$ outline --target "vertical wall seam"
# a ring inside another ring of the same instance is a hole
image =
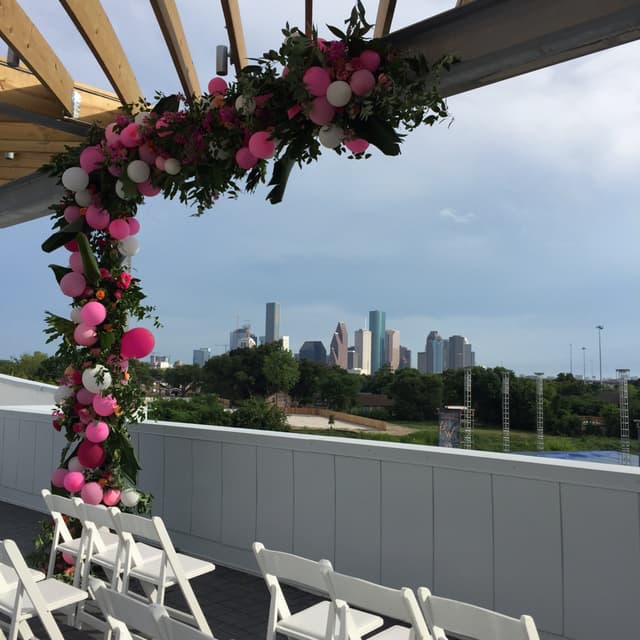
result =
[[[490,475],[491,512],[491,527],[492,549],[492,608],[496,609],[496,537],[495,532],[496,528],[495,523],[495,501],[494,486],[495,478],[493,474]]]
[[[565,612],[566,608],[565,573],[565,546],[564,523],[563,511],[562,488],[562,483],[558,481],[559,514],[560,522],[560,555],[561,577],[560,583],[561,593],[561,624],[562,636],[566,635],[565,627],[566,616]]]
[[[383,514],[382,493],[383,477],[382,479],[383,471],[383,463],[381,459],[378,461],[379,475],[379,495],[378,499],[379,511],[379,562],[378,581],[383,585]]]
[[[291,474],[290,472],[291,489],[291,530],[290,549],[292,553],[295,553],[294,545],[296,528],[296,498],[295,485],[296,487],[295,478],[295,450],[291,449]]]
[[[434,593],[438,593],[436,582],[436,529],[435,525],[436,515],[435,482],[435,470],[434,466],[431,466],[432,486],[431,496],[432,512],[432,584],[428,586]]]
[[[337,492],[338,488],[337,475],[336,454],[332,455],[334,487],[333,488],[333,513],[334,517],[333,524],[333,564],[337,566],[337,531],[338,525],[337,502]]]
[[[258,460],[258,447],[253,445],[255,464],[254,462],[255,482],[254,526],[253,541],[257,541],[258,516],[259,486],[259,482],[258,475],[259,477]]]

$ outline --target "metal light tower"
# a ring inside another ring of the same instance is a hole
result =
[[[570,374],[573,375],[573,345],[571,342],[569,345],[570,366]]]
[[[537,451],[544,451],[544,427],[543,404],[543,372],[534,372],[537,377],[536,384],[537,429],[536,444]]]
[[[583,354],[583,383],[586,384],[586,347],[582,346],[584,347],[581,347]]]
[[[597,325],[595,327],[598,331],[598,339],[599,361],[599,377],[600,385],[602,385],[602,359],[601,338],[601,334],[604,327],[603,325]]]
[[[629,412],[628,405],[628,379],[629,369],[617,369],[616,372],[618,377],[619,395],[620,421],[620,438],[621,464],[630,464]]]
[[[503,452],[510,452],[510,401],[509,378],[509,371],[503,371],[502,376],[502,423],[503,427],[502,431],[503,445]]]
[[[464,428],[464,433],[463,444],[465,449],[473,449],[473,410],[471,406],[472,395],[471,391],[472,375],[471,367],[466,367],[464,370]]]

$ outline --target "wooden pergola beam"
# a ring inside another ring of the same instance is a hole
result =
[[[74,87],[73,80],[58,57],[42,35],[28,17],[16,0],[0,0],[0,37],[5,40],[31,70],[55,100],[56,110],[59,116],[68,115],[74,115],[74,101],[73,97]]]
[[[379,38],[389,34],[396,5],[396,0],[379,0],[376,21],[374,27],[374,37]]]
[[[50,215],[50,205],[60,199],[64,191],[62,187],[56,184],[56,179],[39,173],[34,173],[0,186],[0,228],[10,226],[38,218]]]
[[[392,33],[388,37],[399,49],[422,52],[429,60],[436,60],[445,53],[457,54],[462,60],[442,77],[440,88],[444,95],[453,95],[591,53],[635,40],[640,38],[640,0],[555,0],[551,2],[536,0],[476,0]]]
[[[310,38],[312,34],[313,26],[313,0],[305,0],[305,35]]]
[[[142,96],[142,92],[115,31],[99,0],[60,0],[63,7],[93,53],[119,98],[125,104],[136,103]]]
[[[178,11],[174,0],[150,0],[155,15],[170,53],[184,91],[187,98],[201,95],[200,86]]]
[[[245,41],[238,2],[238,0],[221,0],[222,7],[230,44],[230,53],[232,63],[238,72],[247,65],[248,60]]]

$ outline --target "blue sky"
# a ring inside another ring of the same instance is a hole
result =
[[[317,164],[293,172],[284,203],[274,207],[265,203],[266,188],[236,201],[219,201],[205,217],[195,218],[181,204],[150,199],[140,212],[142,249],[133,264],[165,327],[156,333],[157,353],[190,362],[193,347],[209,346],[219,354],[237,320],[251,322],[257,334],[264,334],[264,302],[281,303],[281,329],[296,351],[304,340],[322,340],[327,346],[338,321],[345,321],[350,334],[364,326],[369,309],[386,310],[388,327],[400,330],[402,344],[412,349],[414,366],[429,330],[466,335],[474,345],[478,364],[507,366],[520,373],[568,371],[571,343],[575,373],[582,373],[582,346],[586,346],[586,375],[598,375],[597,324],[603,324],[603,369],[606,376],[623,366],[640,375],[638,273],[640,130],[640,86],[633,81],[640,66],[640,45],[633,43],[448,99],[453,121],[409,134],[399,158],[386,158],[376,152],[370,161],[354,162],[327,153]],[[44,218],[0,232],[0,268],[3,296],[0,359],[45,348],[42,321],[46,309],[66,314],[66,303],[46,265],[66,260],[66,255],[43,255],[38,248],[51,226]],[[147,97],[159,90],[171,93],[180,86],[147,3],[127,3],[111,0],[104,3]],[[28,0],[23,4],[77,81],[108,88],[107,82],[59,4]],[[215,45],[227,42],[218,5],[207,0],[178,2],[202,86],[214,75]],[[304,2],[293,13],[282,0],[266,14],[251,11],[248,2],[241,3],[250,56],[278,45],[283,22],[302,24]],[[399,2],[394,29],[454,4],[437,0],[426,4]],[[340,24],[348,10],[343,2],[318,3],[317,23]],[[135,26],[147,23],[149,27],[142,42]],[[371,19],[377,3],[367,2]]]

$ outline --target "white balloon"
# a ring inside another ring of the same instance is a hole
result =
[[[319,134],[320,143],[327,148],[334,148],[340,145],[344,136],[344,132],[342,128],[336,125],[330,125],[321,127]]]
[[[74,198],[78,206],[83,207],[88,207],[92,202],[92,196],[90,192],[86,190],[81,190],[76,192]]]
[[[70,167],[64,171],[61,178],[63,186],[67,189],[76,192],[86,189],[89,183],[89,175],[80,167]]]
[[[236,110],[240,113],[246,115],[252,114],[255,110],[256,105],[254,99],[250,97],[248,98],[241,95],[236,98],[235,105]]]
[[[71,311],[70,318],[73,322],[77,324],[81,322],[82,321],[81,314],[81,308],[77,307],[73,307]]]
[[[326,98],[331,105],[337,107],[342,107],[348,104],[352,96],[352,91],[350,86],[346,81],[338,80],[331,83],[327,89]]]
[[[134,117],[134,121],[136,125],[141,126],[146,124],[147,119],[150,114],[149,112],[143,111],[144,112],[140,112]]]
[[[150,168],[148,164],[142,160],[137,159],[130,162],[127,168],[127,175],[134,183],[141,183],[146,181],[150,175]]]
[[[125,507],[134,508],[138,503],[140,499],[140,495],[134,488],[128,488],[121,492],[120,501]]]
[[[140,247],[139,242],[134,236],[129,236],[123,239],[118,242],[118,249],[121,255],[126,257],[130,257],[136,255],[139,251]]]
[[[77,456],[73,456],[75,457],[70,458],[68,462],[68,470],[71,471],[83,471],[85,468],[82,464],[81,465]]]
[[[181,168],[181,163],[177,159],[173,158],[169,158],[165,160],[164,167],[164,171],[170,175],[176,175],[180,172]]]
[[[67,385],[60,385],[54,392],[54,399],[56,403],[62,403],[73,395],[73,390]]]
[[[82,382],[84,387],[89,391],[93,393],[98,393],[110,387],[112,383],[112,378],[110,373],[107,368],[102,365],[96,365],[95,367],[91,367],[84,370],[82,376]],[[98,377],[101,377],[101,381],[98,381]]]

